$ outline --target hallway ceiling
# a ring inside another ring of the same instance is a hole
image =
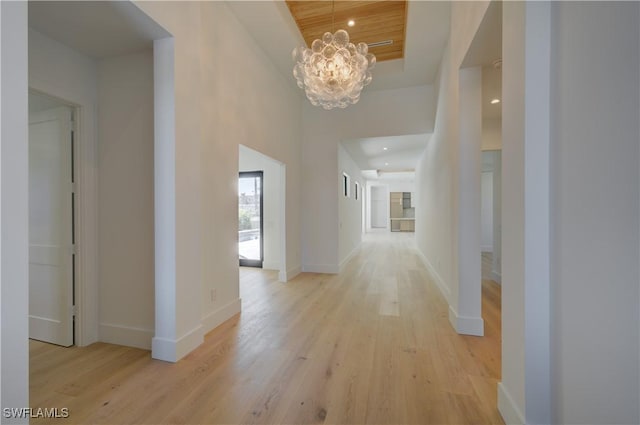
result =
[[[406,30],[404,41],[404,58],[389,60],[378,62],[373,70],[373,80],[365,91],[391,89],[429,84],[434,82],[449,34],[450,3],[445,1],[407,1]],[[306,44],[289,9],[284,1],[227,1],[229,7],[258,44],[272,60],[277,68],[302,97],[303,92],[296,87],[295,79],[292,75],[293,64],[291,53],[294,48]],[[357,8],[365,17],[369,13],[374,14],[375,9],[380,2],[361,2],[367,5],[363,8]],[[331,31],[330,22],[324,31]],[[351,34],[352,29],[344,25],[345,29]],[[367,8],[372,8],[370,13]],[[332,4],[328,1],[323,3]]]
[[[415,135],[408,135],[388,137],[381,137],[347,140],[342,143],[345,149],[361,170],[376,170],[378,175],[385,173],[405,173],[414,171],[418,160],[422,154],[425,148],[430,136],[429,134],[419,134]]]
[[[160,27],[137,7],[132,2],[124,1],[28,1],[28,21],[29,27],[91,58],[98,59],[130,53],[146,48],[152,48],[154,39],[166,37],[170,34]]]
[[[29,26],[37,31],[74,49],[87,56],[97,59],[124,54],[152,46],[152,40],[170,35],[129,1],[29,1]],[[398,88],[429,84],[434,82],[449,34],[450,3],[445,1],[408,1],[406,7],[406,32],[404,38],[404,58],[378,62],[373,71],[373,81],[365,90],[369,91]],[[293,64],[291,52],[295,47],[306,44],[286,4],[283,0],[266,1],[227,1],[226,3],[250,35],[272,61],[299,96],[305,96],[297,87],[292,74]],[[368,14],[368,9],[358,7],[358,13]],[[365,2],[373,9],[380,2]]]

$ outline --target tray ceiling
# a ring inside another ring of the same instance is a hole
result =
[[[376,56],[377,61],[383,61],[404,58],[404,53],[407,13],[407,2],[403,0],[387,1],[288,1],[287,5],[306,43],[309,47],[314,40],[321,38],[326,31],[334,32],[341,28],[347,30],[350,36],[350,41],[354,43],[364,42],[368,44],[384,42],[390,40],[392,44],[374,47],[370,47],[369,51]],[[349,20],[353,20],[356,24],[351,28],[347,24]]]

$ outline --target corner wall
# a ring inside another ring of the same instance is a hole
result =
[[[174,346],[185,346],[178,354],[184,355],[200,344],[204,334],[240,311],[237,248],[237,214],[238,144],[247,146],[281,162],[286,165],[286,221],[287,231],[286,252],[287,278],[300,272],[300,207],[301,176],[300,157],[301,123],[300,98],[223,2],[136,2],[137,6],[172,34],[174,46],[175,116],[175,289],[176,320],[174,335],[162,342]]]
[[[99,222],[100,284],[100,341],[150,349],[154,328],[154,149],[153,51],[146,50],[137,53],[105,59],[98,62],[98,122]]]
[[[457,199],[459,195],[458,181],[459,155],[459,69],[489,5],[487,1],[452,3],[450,39],[442,60],[437,83],[437,108],[434,131],[418,164],[416,171],[416,189],[418,193],[416,211],[416,242],[419,254],[450,305],[457,309],[458,279],[458,248]]]
[[[29,30],[29,83],[31,87],[79,106],[77,157],[81,193],[77,200],[79,252],[83,260],[79,265],[81,284],[79,289],[81,314],[86,317],[87,326],[81,328],[79,345],[87,345],[98,340],[111,343],[149,349],[154,331],[153,237],[153,54],[148,51],[96,61],[33,30]]]

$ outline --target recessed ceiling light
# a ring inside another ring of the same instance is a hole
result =
[[[387,162],[385,162],[385,166],[388,166],[390,164]]]
[[[353,27],[355,25],[355,21],[352,19],[350,19],[347,24],[349,27]]]
[[[383,150],[386,151],[389,149],[387,147],[383,147]]]
[[[495,98],[490,101],[491,104],[495,104],[500,103],[500,99]]]

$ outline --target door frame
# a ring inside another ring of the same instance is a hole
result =
[[[50,97],[72,108],[74,120],[73,127],[74,132],[73,171],[75,184],[74,215],[75,260],[73,266],[74,285],[73,294],[75,309],[74,332],[74,346],[86,346],[98,341],[98,300],[97,255],[98,236],[97,227],[98,212],[97,175],[96,100],[83,94],[67,91],[52,82],[30,78],[28,92]]]
[[[244,259],[239,259],[239,265],[243,267],[255,267],[262,268],[264,260],[264,204],[263,200],[264,192],[264,172],[260,170],[261,171],[243,171],[239,172],[239,179],[241,178],[260,177],[260,201],[259,199],[260,207],[260,260]]]
[[[75,120],[76,108],[58,99],[30,90],[29,99],[33,96],[45,97],[55,102],[55,106],[33,113],[29,110],[29,132],[33,125],[57,120],[64,126],[59,133],[61,146],[70,143],[63,148],[65,154],[60,163],[69,175],[61,184],[68,190],[71,183],[71,194],[65,190],[61,200],[64,209],[62,218],[67,224],[57,223],[65,229],[60,249],[66,252],[71,246],[70,256],[57,265],[63,270],[64,276],[61,282],[64,286],[61,290],[65,297],[64,315],[71,314],[69,326],[64,332],[64,336],[57,332],[54,341],[43,323],[48,321],[29,308],[29,337],[46,342],[68,347],[76,344],[75,326],[76,314],[74,310],[67,310],[75,305],[75,296],[76,256],[75,252],[76,236],[76,186],[77,180],[74,154],[75,150]],[[46,250],[47,243],[41,242],[34,245],[29,240],[29,271],[33,263],[32,251],[36,246],[38,251]],[[32,139],[30,133],[29,138],[29,176],[40,167],[32,167],[31,159]],[[49,301],[55,303],[58,294],[44,298]],[[31,281],[29,277],[29,293],[32,294]],[[71,222],[71,228],[66,228],[69,218]],[[66,325],[68,317],[61,321]],[[29,187],[29,198],[31,199],[31,188]],[[63,109],[67,110],[63,113],[59,111]],[[69,279],[71,284],[68,288]],[[31,206],[29,208],[31,214]]]

